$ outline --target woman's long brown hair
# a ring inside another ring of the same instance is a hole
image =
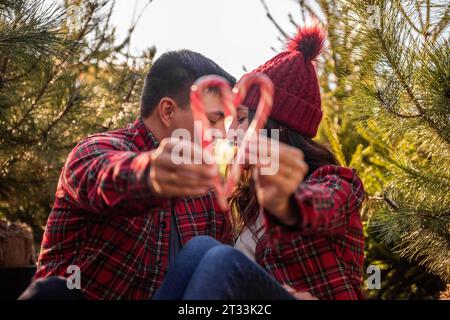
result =
[[[330,150],[324,146],[316,142],[309,138],[304,137],[298,133],[280,124],[273,120],[269,119],[265,127],[270,138],[270,129],[279,129],[279,141],[300,149],[303,152],[305,161],[309,168],[305,179],[309,176],[316,170],[321,167],[327,165],[338,165],[336,158]],[[257,201],[254,182],[251,176],[251,170],[245,169],[234,192],[230,198],[230,206],[232,209],[232,215],[233,225],[235,232],[237,236],[244,227],[249,227],[254,224],[257,218],[259,210],[259,206]],[[248,121],[251,122],[254,116],[254,111],[249,109]]]

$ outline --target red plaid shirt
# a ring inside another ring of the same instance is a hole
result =
[[[299,213],[299,225],[294,228],[288,228],[278,225],[269,214],[264,213],[267,229],[271,233],[266,233],[258,240],[256,250],[256,260],[280,282],[287,284],[299,291],[306,291],[320,299],[364,299],[361,290],[364,255],[364,240],[363,229],[359,210],[364,197],[362,182],[351,169],[334,166],[324,166],[317,170],[303,183],[299,187],[293,198],[293,202]]]
[[[150,163],[148,151],[157,147],[158,143],[139,118],[135,123],[124,129],[91,136],[80,142],[69,155],[59,180],[53,209],[48,219],[39,257],[36,278],[46,277],[55,275],[68,276],[68,266],[75,265],[81,269],[81,288],[86,297],[92,299],[150,299],[161,283],[167,270],[169,251],[169,237],[172,215],[176,216],[176,223],[183,245],[193,237],[199,235],[208,235],[229,244],[232,240],[224,237],[226,225],[225,213],[221,212],[212,193],[197,198],[165,199],[153,195],[147,180]],[[266,233],[258,242],[256,254],[258,262],[268,270],[279,281],[300,290],[307,291],[320,298],[331,299],[354,299],[360,297],[361,271],[363,260],[363,238],[361,222],[358,211],[363,197],[362,183],[350,169],[329,166],[318,170],[300,186],[295,198],[301,217],[301,224],[296,229],[286,229],[273,222],[270,216],[266,215],[270,233]]]
[[[149,150],[156,148],[158,144],[150,131],[146,128],[141,119],[137,119],[134,124],[124,129],[90,136],[79,143],[71,152],[62,171],[57,188],[54,206],[48,219],[41,247],[36,278],[58,275],[68,277],[67,268],[71,265],[77,265],[81,271],[81,290],[88,299],[150,299],[162,281],[168,267],[170,226],[173,212],[183,245],[193,237],[199,235],[207,235],[225,242],[231,243],[231,239],[222,239],[226,220],[211,193],[201,197],[187,197],[173,200],[154,197],[147,181],[150,165]]]

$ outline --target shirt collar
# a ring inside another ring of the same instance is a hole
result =
[[[159,142],[149,128],[145,125],[143,120],[141,116],[140,116],[134,121],[134,126],[137,130],[139,135],[143,140],[144,145],[152,149],[158,147],[159,143]]]

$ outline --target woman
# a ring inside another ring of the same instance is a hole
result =
[[[273,175],[262,175],[258,167],[247,170],[231,200],[232,207],[238,211],[236,224],[242,227],[235,246],[249,258],[228,247],[222,246],[210,239],[197,240],[192,246],[188,246],[168,274],[156,298],[241,299],[270,299],[311,298],[309,293],[320,299],[358,299],[363,297],[361,291],[364,244],[363,231],[359,211],[364,195],[362,183],[353,170],[338,166],[331,152],[311,139],[316,135],[322,115],[319,86],[314,66],[312,62],[322,50],[325,33],[317,26],[301,28],[296,36],[290,40],[286,50],[253,71],[266,73],[275,84],[275,100],[266,129],[277,129],[279,134],[279,170]],[[253,88],[238,111],[238,127],[246,130],[254,114],[259,98],[259,92]],[[260,139],[270,144],[270,131],[268,139]]]

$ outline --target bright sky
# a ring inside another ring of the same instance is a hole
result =
[[[244,74],[243,65],[250,71],[275,55],[271,47],[279,51],[283,48],[281,42],[277,38],[280,34],[266,16],[264,8],[259,0],[154,0],[146,9],[137,27],[132,40],[132,50],[139,50],[155,45],[157,49],[157,57],[166,51],[185,48],[201,53],[215,61],[227,71],[238,78]],[[295,16],[300,14],[298,0],[265,0],[272,14],[284,29],[291,34],[295,32],[295,27],[288,21],[288,13],[292,13],[297,21],[301,20]],[[130,25],[136,2],[138,10],[144,6],[148,0],[117,0],[116,8],[112,21],[118,28],[119,34],[124,34]]]

